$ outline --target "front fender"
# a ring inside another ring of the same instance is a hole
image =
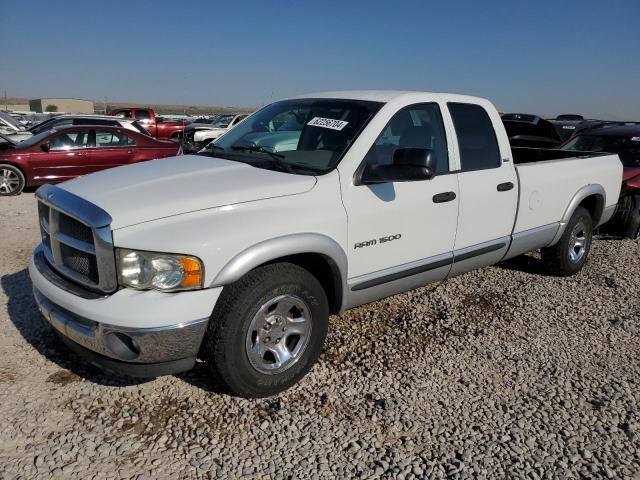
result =
[[[321,255],[328,261],[335,275],[339,275],[342,292],[346,292],[347,282],[347,255],[339,244],[334,240],[326,235],[315,233],[298,233],[276,237],[260,242],[244,250],[231,259],[219,272],[212,282],[211,287],[217,287],[227,285],[236,281],[255,268],[268,262],[292,255],[309,253]]]

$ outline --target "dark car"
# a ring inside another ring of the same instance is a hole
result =
[[[621,125],[615,124],[611,124],[585,130],[565,142],[560,148],[564,150],[584,152],[606,152],[618,154],[624,167],[621,192],[617,210],[608,227],[614,233],[635,239],[638,235],[640,228],[640,124]]]
[[[561,144],[562,140],[553,125],[548,121],[536,115],[528,114],[511,113],[507,114],[503,114],[501,118],[505,127],[511,146],[516,147],[545,148],[555,148]]]
[[[159,158],[180,155],[182,151],[179,145],[170,141],[161,141],[128,129],[116,127],[106,127],[79,126],[45,131],[18,144],[11,141],[5,141],[0,148],[0,196],[17,195],[27,186],[34,186],[46,183],[55,183],[108,168]]]

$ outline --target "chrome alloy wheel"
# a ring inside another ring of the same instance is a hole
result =
[[[568,244],[568,251],[571,261],[575,263],[579,262],[586,253],[588,239],[586,235],[586,228],[583,222],[579,221],[574,227],[571,233]]]
[[[15,192],[18,188],[20,184],[20,180],[16,172],[8,169],[0,169],[0,194],[9,194]]]
[[[294,295],[286,294],[274,298],[262,305],[252,320],[246,338],[246,351],[251,365],[261,373],[273,375],[283,372],[295,364],[301,357],[308,345],[312,329],[311,310],[302,299]]]

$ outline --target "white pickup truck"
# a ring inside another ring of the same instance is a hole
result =
[[[38,307],[66,344],[90,362],[112,371],[133,376],[155,376],[189,370],[200,357],[236,395],[255,397],[276,394],[297,382],[312,366],[323,348],[329,315],[537,249],[557,275],[572,275],[584,266],[592,241],[592,229],[612,217],[620,191],[622,167],[617,155],[589,155],[538,149],[511,149],[498,112],[489,101],[468,96],[412,92],[365,91],[315,94],[272,103],[237,126],[202,154],[164,159],[104,171],[55,186],[42,186],[37,193],[42,242],[34,253],[29,268]]]

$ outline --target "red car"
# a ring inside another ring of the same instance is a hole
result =
[[[160,139],[170,139],[178,142],[180,134],[186,126],[185,122],[176,122],[164,121],[160,118],[156,116],[154,110],[149,108],[131,107],[124,107],[109,112],[109,115],[126,118],[134,119],[140,123],[149,133],[152,137]]]
[[[568,150],[584,152],[608,152],[618,154],[624,167],[620,197],[615,215],[606,226],[614,233],[630,238],[636,238],[640,232],[640,124],[616,125],[612,124],[593,128],[582,131],[560,147],[564,150]]]
[[[179,145],[174,142],[157,140],[146,135],[119,127],[95,126],[76,126],[49,130],[34,136],[17,144],[6,137],[0,138],[0,196],[17,195],[26,187],[59,182],[112,167],[165,157],[181,155],[182,151]]]

